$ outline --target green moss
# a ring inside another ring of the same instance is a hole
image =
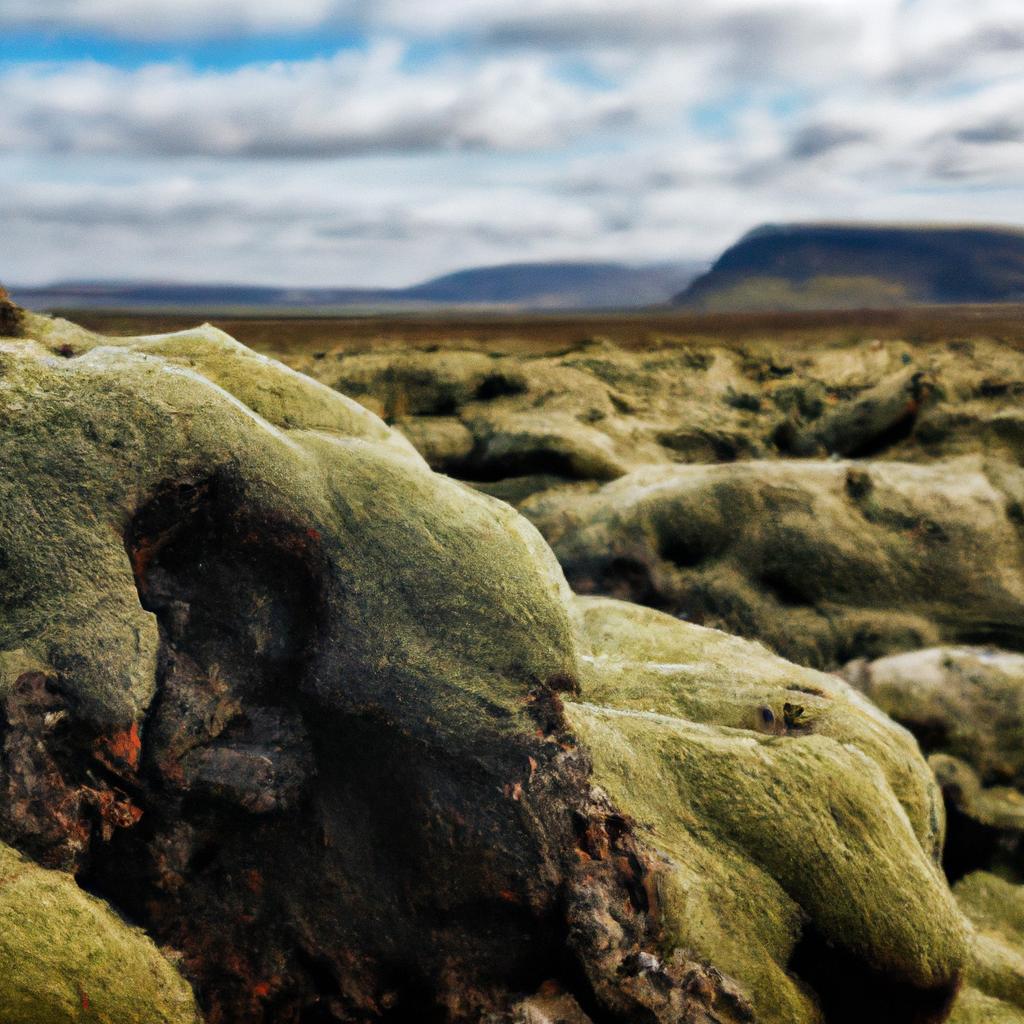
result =
[[[1024,888],[984,872],[976,872],[962,879],[953,889],[958,902],[974,926],[973,944],[968,975],[968,987],[958,1001],[950,1019],[953,1024],[1020,1024],[1024,1019]]]
[[[963,814],[985,826],[1009,832],[1024,832],[1024,795],[1016,788],[999,786],[983,787],[977,773],[965,762],[946,754],[934,754],[928,760],[938,781],[954,800],[957,807]]]
[[[976,459],[955,466],[795,461],[656,467],[637,470],[596,490],[555,490],[529,497],[519,508],[545,533],[575,589],[627,597],[695,617],[698,621],[762,640],[788,658],[819,667],[835,667],[858,654],[873,656],[984,632],[1024,642],[1024,577],[1018,531],[1007,511],[1007,495]]]
[[[998,999],[987,995],[973,987],[967,987],[959,996],[948,1019],[949,1024],[1022,1024],[1024,1020],[1024,1011]]]
[[[581,702],[569,706],[570,720],[593,757],[595,781],[638,822],[652,844],[671,859],[672,869],[661,886],[669,927],[666,943],[697,951],[744,984],[764,1021],[811,1021],[817,1012],[785,965],[808,918],[821,935],[875,969],[926,989],[955,976],[965,951],[961,920],[936,863],[943,818],[937,791],[912,739],[838,679],[790,665],[758,646],[630,605],[593,599],[580,601],[578,615],[592,652],[585,662]]]
[[[7,1024],[197,1024],[200,1020],[191,989],[143,932],[126,925],[100,901],[80,891],[68,874],[40,869],[0,843],[0,1020]]]
[[[566,713],[593,761],[594,779],[668,861],[660,892],[665,944],[699,954],[741,983],[768,1024],[807,1024],[819,1018],[814,996],[787,967],[807,925],[861,962],[912,987],[951,985],[965,954],[962,922],[935,862],[944,826],[938,791],[911,738],[841,680],[788,664],[759,646],[637,607],[603,600],[574,600],[551,550],[529,522],[503,503],[434,473],[399,435],[359,406],[245,350],[210,327],[163,338],[104,340],[67,326],[29,318],[38,340],[0,343],[0,685],[38,661],[53,667],[81,714],[106,727],[143,721],[155,687],[156,621],[141,607],[124,537],[136,514],[169,486],[214,483],[211,514],[282,531],[315,567],[323,652],[302,682],[327,711],[375,716],[406,735],[438,745],[448,757],[487,756],[496,736],[535,732],[527,702],[538,683],[581,684]],[[584,483],[547,527],[566,550],[621,552],[620,533],[660,572],[659,562],[711,564],[704,581],[742,606],[756,590],[749,572],[785,574],[784,556],[800,555],[798,583],[844,587],[889,556],[877,585],[891,603],[849,612],[893,618],[891,584],[910,579],[923,616],[939,598],[905,566],[917,538],[888,537],[927,473],[900,468],[876,482],[870,518],[849,503],[844,467],[815,465],[756,472],[693,466],[681,479],[656,472],[597,491]],[[586,437],[616,465],[616,444],[563,411],[532,436],[570,459],[591,457],[560,439]],[[473,437],[499,446],[525,414],[500,410],[502,395]],[[973,477],[948,491],[971,507],[954,515],[982,520],[992,494]],[[813,607],[800,607],[783,626],[834,631]],[[885,525],[838,536],[832,513]],[[736,541],[736,524],[743,517],[765,523],[760,541]],[[776,611],[777,602],[749,605],[755,618]]]
[[[1024,656],[981,648],[938,647],[851,665],[844,673],[882,709],[922,737],[927,737],[929,752],[940,751],[969,762],[985,783],[1008,782],[1024,785]]]
[[[905,283],[868,275],[816,275],[802,282],[795,282],[781,276],[761,275],[747,275],[742,280],[721,286],[716,290],[701,297],[699,308],[714,311],[802,310],[888,307],[905,304],[910,297]]]
[[[69,332],[36,317],[29,324],[45,341],[4,342],[0,350],[0,552],[0,650],[22,650],[62,673],[86,716],[110,728],[140,720],[154,692],[157,622],[141,608],[123,537],[131,518],[166,482],[228,481],[257,521],[287,523],[299,535],[316,537],[330,571],[324,595],[344,636],[337,637],[340,664],[316,684],[326,700],[344,702],[360,688],[339,689],[338,679],[364,680],[367,694],[384,674],[391,680],[376,693],[404,688],[401,709],[411,719],[437,719],[459,737],[480,715],[500,728],[524,728],[523,691],[543,680],[576,676],[562,572],[535,530],[507,506],[433,473],[402,437],[354,402],[242,347],[212,327],[165,337],[111,340],[76,332],[72,358],[58,354]]]
[[[23,649],[11,651],[0,651],[0,703],[4,700],[12,687],[23,674],[33,672],[40,672],[46,675],[52,673],[52,669]]]

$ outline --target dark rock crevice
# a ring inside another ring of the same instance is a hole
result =
[[[135,792],[142,819],[93,848],[80,870],[80,882],[146,928],[160,944],[179,949],[209,1024],[312,1024],[323,1021],[473,1021],[502,1012],[547,983],[572,994],[596,1022],[668,1021],[724,998],[743,1021],[746,1003],[717,973],[689,961],[631,971],[629,956],[657,945],[656,861],[638,843],[631,824],[589,791],[589,761],[567,732],[554,680],[536,690],[532,706],[538,734],[495,743],[471,756],[402,729],[378,711],[326,715],[306,677],[331,633],[324,623],[324,586],[316,540],[254,514],[252,503],[227,476],[167,485],[136,516],[125,538],[142,603],[160,622],[159,691],[142,730]]]

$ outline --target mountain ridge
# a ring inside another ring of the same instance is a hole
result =
[[[748,232],[719,256],[709,271],[694,280],[673,298],[673,305],[715,311],[793,310],[823,308],[886,308],[903,305],[1006,302],[1024,301],[1024,230],[1010,226],[823,222],[761,225]]]

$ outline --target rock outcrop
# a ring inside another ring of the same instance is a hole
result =
[[[844,668],[843,676],[917,736],[942,789],[947,812],[948,831],[943,856],[946,875],[955,882],[954,893],[972,925],[970,955],[965,985],[951,1020],[956,1024],[1018,1024],[1024,1020],[1024,769],[1021,740],[1024,729],[1024,656],[988,648],[938,647],[869,661],[857,660]]]
[[[1011,344],[985,337],[942,341],[870,340],[851,332],[847,337],[742,340],[653,338],[649,347],[632,351],[597,338],[556,355],[517,355],[459,350],[457,340],[436,351],[388,350],[368,353],[280,351],[289,364],[364,404],[408,436],[434,468],[516,500],[555,483],[582,480],[607,481],[644,466],[837,456],[929,463],[975,453],[1024,465],[1024,355]]]
[[[110,339],[26,314],[18,338],[0,340],[0,839],[52,873],[5,852],[16,872],[39,874],[108,927],[119,976],[62,954],[63,905],[39,900],[32,937],[4,934],[0,950],[58,976],[50,989],[28,982],[41,1022],[83,1020],[69,990],[112,1015],[127,985],[139,1002],[120,1022],[190,1019],[183,987],[151,945],[113,916],[124,915],[173,956],[209,1024],[334,1021],[514,1021],[554,1012],[567,1020],[787,1024],[945,1020],[969,962],[966,925],[938,866],[944,826],[940,793],[912,738],[841,679],[789,664],[760,647],[632,604],[574,597],[542,536],[508,505],[431,471],[407,440],[357,404],[207,328],[161,337]],[[0,973],[0,1007],[19,1004],[26,971]],[[1009,581],[986,581],[995,620],[1017,599]],[[5,865],[0,871],[0,913],[20,917]],[[978,486],[978,509],[993,517],[994,485]],[[71,876],[112,909],[78,893]]]
[[[874,655],[946,641],[1024,646],[1024,534],[1016,514],[1024,476],[1017,468],[974,461],[940,464],[778,461],[717,466],[650,467],[601,487],[582,485],[551,490],[527,499],[520,507],[551,543],[573,587],[586,593],[609,593],[766,642],[785,656],[806,664],[834,668],[857,655]]]
[[[950,1019],[952,1024],[1020,1024],[1024,1019],[1024,888],[988,873],[979,871],[964,878],[954,888],[958,901],[972,924],[972,952],[967,973],[967,982]]]
[[[845,666],[842,674],[891,716],[912,731],[927,755],[944,793],[950,826],[944,857],[947,874],[955,880],[978,870],[994,871],[1024,883],[1024,655],[984,648],[938,647],[869,661],[859,660]]]

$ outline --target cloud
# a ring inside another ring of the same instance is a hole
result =
[[[127,68],[96,62],[0,64],[0,219],[6,227],[0,278],[24,281],[80,276],[153,276],[300,284],[399,284],[476,263],[585,257],[635,260],[710,257],[757,221],[852,218],[1019,220],[1024,206],[1024,12],[1011,0],[710,0],[698,7],[667,0],[373,0],[139,0],[8,0],[0,5],[0,28],[62,28],[125,38],[164,39],[313,32],[333,26],[359,31],[367,45],[331,56],[204,70],[182,61]]]
[[[276,32],[291,32],[315,29],[336,20],[358,14],[360,3],[355,0],[351,3],[334,0],[217,0],[216,4],[204,0],[5,0],[0,12],[0,29],[23,31],[29,30],[95,32],[123,39],[189,39],[226,37],[235,34],[255,35]]]
[[[496,58],[475,64],[453,60],[418,73],[403,68],[404,48],[384,41],[365,52],[347,52],[328,59],[248,66],[225,72],[198,72],[183,65],[161,64],[128,71],[96,63],[17,66],[0,74],[0,149],[62,153],[127,153],[178,156],[317,158],[373,152],[412,152],[436,149],[533,149],[572,139],[580,133],[630,120],[628,100],[620,94],[596,93],[560,79],[544,57]]]
[[[849,144],[871,140],[871,134],[863,129],[839,124],[813,123],[800,128],[795,134],[788,147],[788,155],[794,160],[805,160],[817,157]]]

